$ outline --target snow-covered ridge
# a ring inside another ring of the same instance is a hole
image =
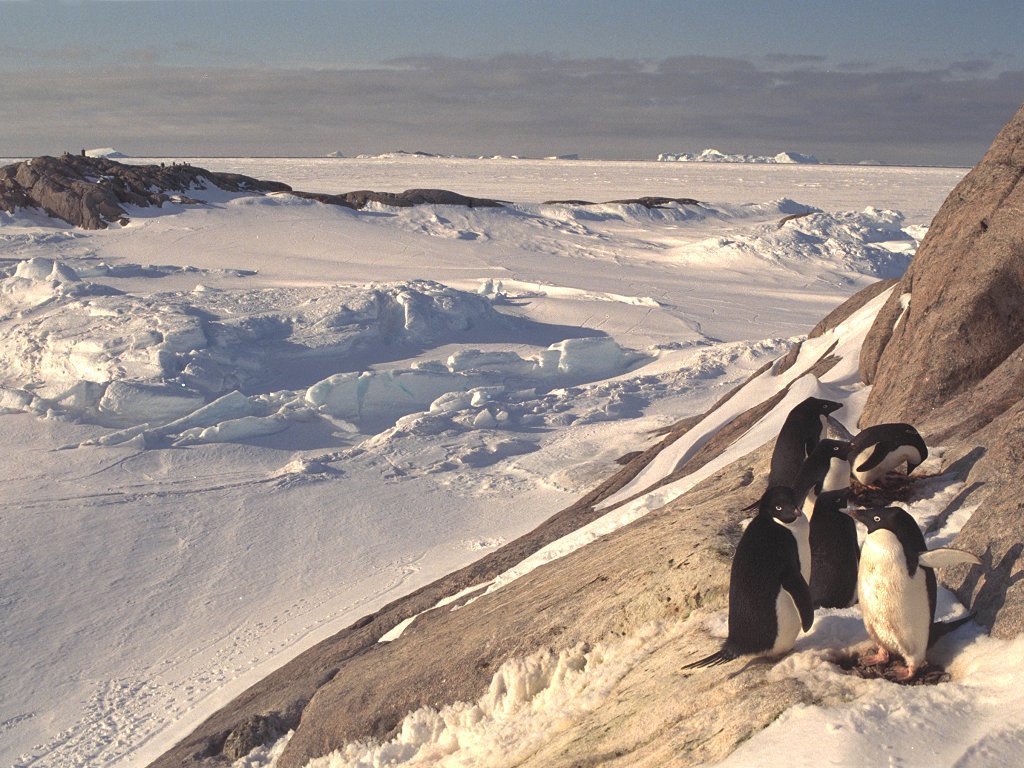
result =
[[[708,148],[698,153],[662,153],[658,155],[658,161],[669,162],[695,162],[728,163],[788,164],[818,164],[817,158],[812,155],[788,151],[784,151],[772,156],[765,156],[742,154],[728,154],[712,148]]]

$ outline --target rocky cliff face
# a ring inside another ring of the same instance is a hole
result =
[[[961,463],[965,486],[958,507],[979,507],[953,545],[983,554],[984,569],[951,569],[947,583],[997,636],[1010,637],[1024,631],[1024,560],[1024,503],[1020,470],[1024,459],[1024,106],[1001,131],[980,163],[963,179],[943,204],[911,265],[871,329],[861,357],[862,378],[874,385],[861,420],[861,427],[888,421],[913,421],[932,445],[946,445],[948,461]]]

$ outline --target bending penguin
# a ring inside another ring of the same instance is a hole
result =
[[[791,489],[787,487],[768,488],[760,500],[757,513],[740,538],[732,563],[730,578],[728,636],[720,651],[682,667],[688,669],[719,665],[743,655],[778,656],[791,650],[801,629],[807,632],[813,621],[813,610],[807,580],[810,568],[807,521],[798,509]]]
[[[829,414],[843,406],[839,403],[812,397],[808,397],[790,411],[781,429],[774,448],[770,466],[768,486],[786,486],[792,488],[797,476],[805,461],[817,445],[825,430]]]
[[[887,423],[869,427],[862,431],[852,440],[850,453],[853,476],[863,485],[872,485],[889,472],[905,462],[908,475],[928,457],[928,450],[922,437],[912,425],[904,423]]]
[[[980,564],[979,559],[969,552],[947,548],[928,551],[921,531],[913,517],[900,507],[851,510],[849,514],[867,527],[868,534],[862,549],[858,577],[858,591],[864,623],[868,633],[877,646],[877,653],[862,660],[868,664],[886,664],[893,653],[902,656],[905,666],[897,670],[897,680],[911,680],[924,663],[927,648],[938,639],[970,618],[935,624],[936,582],[933,568],[960,563]]]

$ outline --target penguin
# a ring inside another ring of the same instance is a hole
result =
[[[849,488],[851,470],[848,458],[850,443],[845,441],[822,439],[805,461],[794,482],[794,494],[804,513],[810,521],[814,512],[816,500],[823,491],[842,491]],[[845,496],[840,506],[845,507]]]
[[[857,598],[858,568],[860,555],[855,520],[844,512],[848,496],[848,488],[837,490],[826,490],[817,495],[809,525],[809,540],[811,555],[811,574],[809,584],[813,608],[845,608],[853,604]]]
[[[814,450],[826,428],[828,415],[843,406],[839,403],[812,397],[808,397],[790,411],[781,429],[774,448],[770,466],[768,486],[786,486],[792,488],[796,478],[805,460]]]
[[[731,566],[729,598],[729,625],[727,639],[719,651],[683,667],[689,669],[719,665],[743,655],[776,657],[791,650],[800,631],[808,631],[813,621],[813,610],[807,580],[810,568],[810,557],[807,520],[798,509],[791,489],[787,487],[768,488],[760,500],[757,513],[740,538]]]
[[[859,433],[852,441],[850,454],[853,476],[863,485],[872,485],[890,471],[906,462],[908,475],[928,457],[928,450],[922,437],[912,425],[903,423],[888,423],[869,427]]]
[[[861,553],[858,575],[858,591],[863,620],[868,633],[877,646],[876,654],[861,660],[870,665],[887,663],[891,654],[902,656],[905,666],[897,668],[897,680],[911,680],[924,663],[927,648],[940,637],[966,621],[935,623],[936,587],[934,568],[959,563],[981,564],[978,558],[970,553],[949,548],[928,551],[921,530],[912,516],[900,507],[850,509],[850,515],[867,527],[867,535]]]

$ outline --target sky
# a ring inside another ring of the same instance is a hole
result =
[[[978,161],[996,133],[1024,100],[1024,61],[1018,35],[1024,27],[1024,2],[1000,2],[775,0],[614,0],[356,0],[271,2],[170,0],[0,2],[0,156],[19,157],[107,146],[135,156],[313,156],[386,152],[400,149],[445,154],[542,156],[573,153],[592,158],[653,159],[661,152],[696,152],[707,147],[755,155],[797,150],[831,161],[968,166]]]

